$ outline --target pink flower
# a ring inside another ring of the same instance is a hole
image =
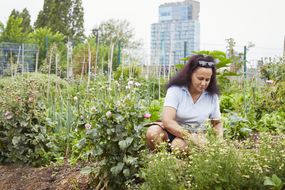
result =
[[[150,113],[146,113],[145,115],[144,113],[144,118],[147,119],[148,119],[152,116],[151,115]]]
[[[92,124],[86,123],[85,126],[86,129],[91,129],[92,126],[90,125]]]

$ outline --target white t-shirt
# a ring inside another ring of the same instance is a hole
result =
[[[164,106],[173,107],[176,111],[176,121],[183,127],[188,130],[192,132],[198,131],[202,131],[207,130],[203,124],[209,119],[221,119],[221,116],[219,104],[219,100],[217,95],[212,95],[205,91],[202,93],[198,100],[194,103],[191,95],[186,87],[172,86],[168,89],[164,102]]]

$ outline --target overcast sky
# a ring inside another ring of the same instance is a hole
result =
[[[226,46],[225,39],[230,38],[234,38],[237,43],[237,49],[242,51],[244,45],[248,45],[248,42],[253,42],[256,46],[249,51],[249,57],[256,59],[268,56],[281,56],[283,52],[285,29],[285,0],[199,0],[200,4],[200,23],[201,29],[200,40],[201,42],[200,49],[211,49],[225,50]],[[178,0],[83,0],[85,25],[87,35],[93,27],[100,24],[100,22],[113,18],[118,19],[127,19],[135,30],[137,39],[142,39],[145,43],[146,50],[149,48],[150,38],[150,27],[151,23],[158,22],[158,9],[159,5],[168,2],[175,2]],[[20,11],[24,8],[28,9],[34,22],[38,13],[43,8],[43,0],[0,0],[0,21],[5,24],[13,8]]]

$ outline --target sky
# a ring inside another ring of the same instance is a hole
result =
[[[285,31],[285,0],[198,0],[200,4],[200,50],[220,50],[225,51],[226,47],[226,43],[225,39],[232,38],[236,41],[236,50],[242,52],[244,46],[251,42],[256,46],[248,50],[248,59],[259,59],[262,57],[274,57],[283,55],[283,51]],[[137,38],[144,42],[147,54],[149,54],[150,40],[150,27],[152,23],[158,22],[158,9],[159,5],[169,2],[176,2],[182,0],[82,0],[84,9],[85,33],[89,34],[92,28],[96,27],[103,21],[110,19],[124,19],[129,21],[135,32]],[[32,20],[32,24],[35,21],[39,11],[42,9],[44,0],[0,0],[0,21],[5,24],[12,10],[15,9],[21,11],[25,8],[29,10]]]

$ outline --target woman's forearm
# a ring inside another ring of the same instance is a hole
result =
[[[163,124],[166,130],[175,136],[183,139],[189,134],[187,131],[188,130],[183,129],[177,122],[173,120],[168,120],[170,121],[163,121]]]
[[[223,126],[221,122],[214,124],[213,127],[216,134],[218,138],[223,138]]]

